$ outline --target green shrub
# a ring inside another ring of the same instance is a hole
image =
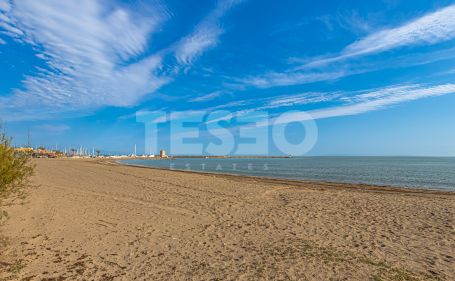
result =
[[[1,132],[0,135],[0,200],[8,196],[21,190],[27,182],[28,178],[33,174],[33,166],[30,160],[30,156],[23,153],[16,153],[14,149],[11,145],[11,139],[6,136],[5,132]]]

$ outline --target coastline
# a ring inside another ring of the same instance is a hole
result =
[[[430,188],[406,187],[386,185],[376,185],[360,183],[339,182],[331,181],[310,180],[298,179],[289,179],[277,177],[256,176],[240,174],[216,172],[201,171],[195,170],[172,169],[157,167],[135,164],[121,163],[122,160],[134,159],[136,158],[125,158],[127,159],[109,160],[103,160],[101,161],[111,162],[120,165],[149,169],[188,173],[193,173],[205,175],[218,176],[233,179],[237,178],[240,180],[252,180],[257,182],[281,184],[297,186],[319,185],[325,188],[344,188],[368,191],[400,192],[409,193],[427,193],[432,194],[455,195],[455,191],[446,190],[434,188]]]
[[[361,280],[454,280],[455,272],[452,266],[455,261],[455,193],[377,187],[373,186],[270,179],[253,177],[127,166],[112,160],[82,159],[35,159],[36,173],[32,180],[34,186],[24,201],[18,201],[6,207],[9,218],[1,228],[1,234],[9,240],[5,247],[0,245],[0,279],[130,280],[136,279],[157,280],[204,280],[216,278],[222,280],[325,280],[336,279]]]

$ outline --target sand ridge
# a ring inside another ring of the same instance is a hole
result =
[[[3,235],[10,238],[9,244],[0,252],[0,278],[37,280],[176,280],[455,280],[455,195],[449,193],[393,190],[355,185],[284,181],[190,173],[123,166],[114,163],[89,160],[61,159],[39,159],[33,183],[39,186],[31,190],[26,202],[8,207],[9,219],[2,228]]]

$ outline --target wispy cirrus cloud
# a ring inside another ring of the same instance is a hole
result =
[[[197,97],[190,99],[190,102],[206,102],[217,98],[221,96],[224,93],[221,91],[215,91],[208,94]]]
[[[70,113],[85,114],[95,109],[106,106],[118,106],[123,107],[137,104],[142,98],[173,80],[175,73],[171,69],[185,67],[211,47],[215,46],[222,31],[219,21],[226,11],[239,1],[220,1],[216,7],[195,29],[190,35],[184,37],[176,43],[152,54],[148,53],[149,45],[152,37],[171,16],[166,7],[157,0],[142,13],[142,9],[130,10],[126,7],[98,0],[65,1],[51,0],[35,1],[31,0],[15,1],[0,0],[0,32],[19,43],[32,45],[45,66],[36,69],[35,73],[25,77],[20,88],[15,90],[8,95],[0,97],[0,111],[6,119],[49,118],[55,114]],[[175,55],[177,59],[177,65],[162,64],[167,55]]]
[[[193,33],[189,35],[180,42],[177,47],[175,56],[178,62],[182,64],[189,64],[206,49],[212,47],[216,45],[218,41],[218,37],[222,34],[221,28],[215,25],[208,24],[204,24],[197,28]]]
[[[207,123],[212,123],[231,119],[233,115],[242,116],[246,114],[260,113],[262,111],[285,108],[290,111],[283,111],[277,112],[269,111],[268,117],[258,122],[257,126],[261,127],[273,124],[286,124],[292,122],[302,122],[310,120],[314,120],[346,116],[352,116],[385,109],[407,102],[413,101],[426,98],[455,94],[455,84],[427,85],[412,84],[408,85],[397,85],[375,89],[346,92],[309,92],[296,94],[284,95],[269,98],[257,99],[253,102],[244,101],[242,104],[227,104],[221,109],[226,110],[224,115]],[[307,110],[305,105],[324,104],[318,109]],[[287,114],[284,116],[279,116],[283,113]],[[218,110],[221,108],[216,108],[213,110]]]
[[[220,20],[230,8],[239,3],[243,0],[220,0],[217,4],[216,8],[197,26],[192,33],[182,39],[177,45],[175,51],[175,56],[178,62],[182,64],[189,64],[204,51],[217,45],[220,35],[222,35],[224,31],[220,24]]]
[[[187,118],[193,114],[203,115],[211,111],[216,112],[219,116],[206,122],[206,124],[211,124],[222,121],[228,121],[237,116],[246,116],[244,115],[256,116],[258,122],[256,126],[261,127],[273,124],[286,124],[292,122],[300,122],[346,116],[352,116],[385,109],[407,102],[433,97],[455,94],[455,84],[428,85],[414,84],[398,85],[374,89],[347,92],[343,91],[335,92],[308,92],[293,94],[250,100],[237,101],[225,104],[202,111],[188,111],[175,113],[173,118],[178,119],[182,119]],[[306,105],[322,104],[323,106],[318,109],[306,110]],[[164,122],[166,118],[161,118],[154,121]],[[274,112],[273,109],[282,109],[278,112]],[[290,111],[282,111],[283,107]],[[269,114],[263,114],[269,110]],[[286,113],[284,117],[279,115]]]
[[[271,97],[258,98],[237,100],[225,103],[215,106],[203,109],[209,111],[225,110],[235,112],[238,114],[244,112],[250,112],[273,109],[294,108],[298,106],[330,102],[342,96],[343,92],[302,92],[304,93],[284,94]]]
[[[238,79],[245,85],[261,88],[265,88],[304,84],[334,80],[353,75],[373,71],[387,67],[406,66],[410,65],[423,64],[446,58],[453,58],[453,48],[446,51],[436,51],[433,57],[426,54],[423,56],[418,54],[411,60],[405,60],[395,57],[393,63],[386,64],[383,62],[378,66],[360,66],[362,67],[351,66],[343,70],[332,71],[326,69],[330,64],[356,58],[362,56],[383,52],[408,46],[425,45],[431,45],[455,39],[455,5],[451,5],[413,20],[398,27],[380,30],[364,37],[353,43],[345,47],[339,54],[332,56],[301,60],[303,64],[283,72],[269,72],[261,75],[251,76],[244,79]],[[299,62],[299,59],[293,58],[293,62]]]
[[[5,0],[0,0],[0,10],[3,11],[8,11],[10,9],[10,5],[9,1]]]
[[[423,16],[400,26],[375,32],[347,46],[339,55],[331,57],[315,60],[303,66],[305,67],[315,67],[354,57],[382,52],[406,46],[435,44],[441,42],[453,39],[455,38],[455,5],[452,5]]]
[[[313,83],[323,81],[334,80],[346,76],[348,72],[342,71],[337,71],[333,72],[297,72],[281,73],[275,72],[267,73],[261,76],[248,77],[239,81],[250,86],[261,88],[266,88],[292,85]]]
[[[265,101],[266,104],[261,107],[261,109],[268,109],[288,107],[293,107],[305,105],[309,104],[324,103],[335,100],[340,96],[339,92],[326,93],[318,92],[308,92],[304,93],[289,95],[280,96],[271,98],[267,98]]]
[[[85,0],[77,1],[59,1],[49,0],[39,1],[25,0],[11,2],[7,9],[2,10],[2,26],[7,34],[11,35],[16,41],[34,46],[46,67],[37,70],[35,74],[24,79],[22,89],[15,90],[12,95],[1,98],[1,111],[20,111],[24,116],[79,110],[88,110],[102,106],[127,106],[133,104],[146,94],[156,89],[166,82],[166,78],[158,75],[156,71],[161,67],[161,58],[159,53],[146,56],[133,63],[127,62],[144,54],[149,38],[166,18],[165,12],[158,9],[146,16],[137,14],[117,6],[109,7],[98,1]]]
[[[341,100],[344,104],[337,106],[328,107],[321,109],[306,111],[305,114],[301,114],[297,113],[288,115],[288,117],[280,120],[284,122],[303,121],[307,120],[309,116],[314,120],[336,117],[357,115],[369,112],[383,109],[405,102],[426,98],[446,95],[451,94],[455,94],[455,84],[448,84],[427,86],[415,84],[417,85],[403,85],[383,88],[375,90],[350,93],[345,93],[343,98]]]

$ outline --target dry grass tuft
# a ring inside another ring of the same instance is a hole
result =
[[[30,156],[25,154],[17,153],[11,145],[11,139],[7,137],[5,132],[1,132],[0,135],[0,202],[11,195],[20,193],[26,185],[30,176],[33,174],[34,167],[30,160]]]

